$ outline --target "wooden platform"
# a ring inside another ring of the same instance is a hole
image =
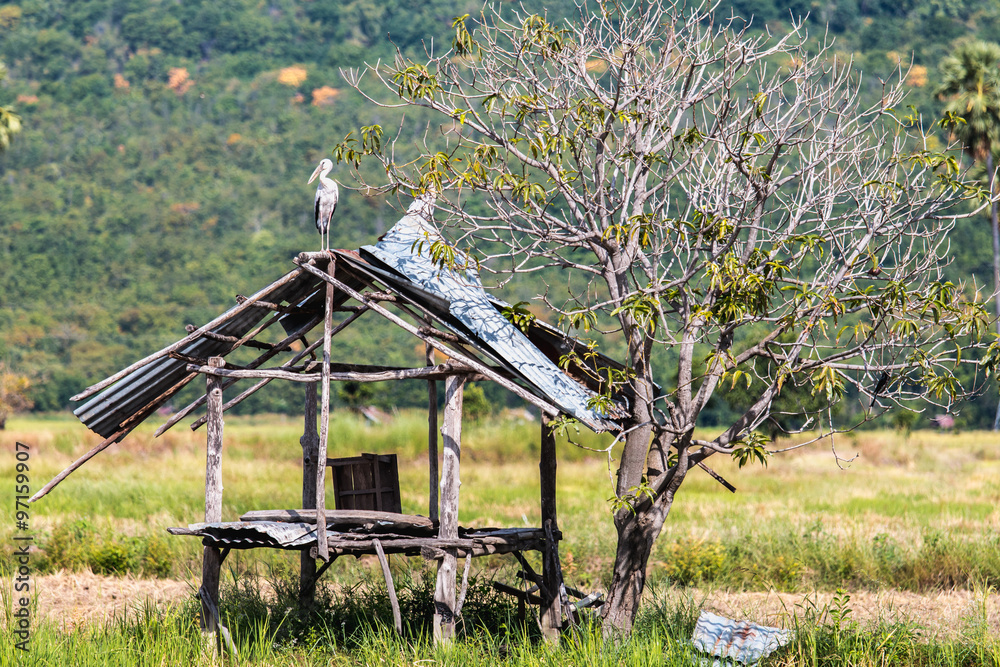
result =
[[[326,510],[326,540],[331,556],[377,554],[376,541],[386,554],[401,554],[439,560],[449,552],[458,557],[469,555],[474,557],[528,550],[543,551],[547,542],[543,528],[459,528],[456,538],[438,538],[436,525],[426,517],[385,512],[350,510]],[[239,522],[218,522],[191,524],[186,528],[168,528],[171,534],[201,537],[205,546],[228,549],[273,548],[291,550],[313,550],[317,548],[315,510],[259,510],[244,514]],[[557,530],[551,537],[556,541],[562,538]]]

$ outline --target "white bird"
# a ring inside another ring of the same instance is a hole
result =
[[[310,185],[318,176],[320,181],[315,196],[315,224],[321,235],[322,250],[329,250],[329,231],[331,219],[337,206],[339,198],[339,189],[337,183],[328,177],[329,172],[333,169],[333,162],[329,159],[323,159],[312,174],[308,182]]]

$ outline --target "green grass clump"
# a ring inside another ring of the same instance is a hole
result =
[[[666,546],[661,552],[663,560],[658,563],[663,575],[671,582],[683,585],[689,585],[716,580],[721,572],[726,559],[726,554],[721,542],[686,537]]]
[[[172,573],[174,565],[174,556],[166,540],[157,534],[130,537],[101,531],[89,519],[79,519],[58,524],[49,537],[41,540],[42,556],[33,563],[39,574],[65,569],[71,571],[89,569],[97,574],[114,575],[134,574],[152,577],[166,577]]]
[[[872,590],[894,589],[918,592],[955,588],[971,589],[976,583],[1000,587],[1000,540],[994,535],[963,536],[930,529],[909,544],[888,533],[877,533],[873,537],[829,534],[818,521],[805,528],[776,526],[734,534],[722,540],[685,536],[659,544],[650,569],[651,581],[685,585],[710,584],[737,590],[758,590],[762,587],[781,591],[832,590],[843,588]]]
[[[373,629],[392,627],[393,618],[387,589],[380,577],[364,578],[347,586],[334,586],[322,579],[317,586],[315,605],[308,609],[301,609],[298,600],[298,578],[296,574],[272,572],[266,581],[252,572],[239,573],[232,569],[221,591],[223,621],[236,633],[245,636],[265,634],[275,645],[292,647],[303,646],[354,650]],[[489,576],[472,576],[458,627],[458,637],[472,637],[487,631],[497,638],[506,641],[515,636],[534,640],[540,637],[537,624],[518,622],[516,604],[494,589]],[[406,638],[415,641],[432,634],[434,602],[435,567],[396,568],[394,579]]]
[[[966,627],[955,639],[924,638],[923,630],[917,622],[880,619],[870,624],[861,624],[852,618],[851,595],[839,589],[832,601],[822,607],[804,605],[801,613],[792,618],[793,640],[775,654],[767,664],[780,665],[811,665],[830,664],[847,665],[973,667],[995,667],[1000,664],[1000,637],[990,634],[986,613],[985,599],[995,590],[987,587],[978,589],[979,605],[965,620]]]

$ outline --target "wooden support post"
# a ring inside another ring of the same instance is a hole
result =
[[[438,466],[437,384],[435,380],[429,380],[428,385],[429,398],[428,417],[428,452],[429,474],[429,518],[433,521],[439,520],[439,499],[438,488],[439,483]],[[425,343],[425,354],[427,366],[434,366],[434,348],[429,344]]]
[[[303,467],[302,508],[316,510],[316,485],[318,460],[319,438],[317,430],[317,392],[315,383],[308,383],[306,387],[304,410],[304,433],[300,439],[303,455]],[[314,605],[316,576],[316,564],[308,549],[303,549],[300,553],[300,582],[299,601],[300,609],[309,609]]]
[[[326,286],[325,312],[324,319],[323,362],[321,372],[322,391],[320,425],[320,433],[317,458],[324,465],[318,465],[315,478],[317,523],[317,556],[324,561],[330,560],[326,534],[325,495],[325,480],[329,430],[330,398],[330,372],[333,304],[334,298],[334,285],[328,282]],[[328,274],[333,276],[335,269],[335,261],[331,258],[327,267]]]
[[[223,490],[222,475],[223,414],[222,407],[223,401],[222,388],[223,378],[207,375],[207,406],[208,414],[205,501],[205,523],[220,522],[222,518],[222,496]],[[207,634],[215,634],[218,628],[219,587],[222,558],[220,550],[215,547],[205,546],[203,555],[201,628]],[[225,363],[222,357],[212,357],[207,361],[211,367],[221,368]]]
[[[465,375],[447,377],[445,388],[446,395],[445,400],[442,435],[444,450],[441,477],[441,506],[438,538],[454,539],[458,538],[458,516],[460,480],[459,471],[461,444],[462,411]],[[455,637],[457,556],[455,549],[447,549],[439,562],[435,592],[434,637],[436,642],[447,643]]]
[[[541,589],[542,603],[540,610],[541,629],[546,640],[550,642],[558,642],[562,621],[560,589],[563,583],[558,553],[558,544],[553,536],[557,529],[556,492],[556,475],[557,463],[554,434],[548,416],[542,413],[541,418],[540,473],[540,502],[542,526],[546,533],[545,548],[543,552],[542,585]]]

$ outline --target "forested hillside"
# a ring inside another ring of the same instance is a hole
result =
[[[0,59],[10,71],[0,90],[0,106],[12,107],[22,118],[23,128],[0,158],[0,362],[32,379],[35,410],[62,410],[75,390],[182,336],[184,323],[201,323],[291,268],[290,257],[320,244],[312,224],[313,187],[305,182],[318,160],[358,124],[383,123],[390,132],[399,119],[376,109],[342,81],[339,69],[405,52],[448,48],[453,16],[479,12],[474,0],[352,0],[344,2],[276,0],[75,0],[0,2]],[[909,87],[930,134],[941,106],[934,98],[938,63],[962,37],[1000,35],[1000,0],[868,1],[745,0],[722,4],[718,14],[751,19],[753,28],[783,34],[793,15],[806,15],[812,40],[836,39],[833,51],[862,71],[865,93],[877,99],[881,78],[891,77],[901,62]],[[332,245],[352,248],[372,241],[398,218],[394,199],[352,193],[346,168],[332,174],[344,184]],[[990,238],[986,218],[958,229],[952,241],[956,259],[951,276],[990,286]],[[340,336],[355,358],[414,361],[414,342],[387,327]],[[990,423],[995,396],[963,411],[967,424]],[[298,404],[278,392],[247,403],[250,409],[284,409]],[[522,280],[503,296],[513,301],[529,298],[543,289]],[[551,19],[577,11],[569,1],[543,3]],[[381,351],[396,346],[406,358],[386,358]]]

